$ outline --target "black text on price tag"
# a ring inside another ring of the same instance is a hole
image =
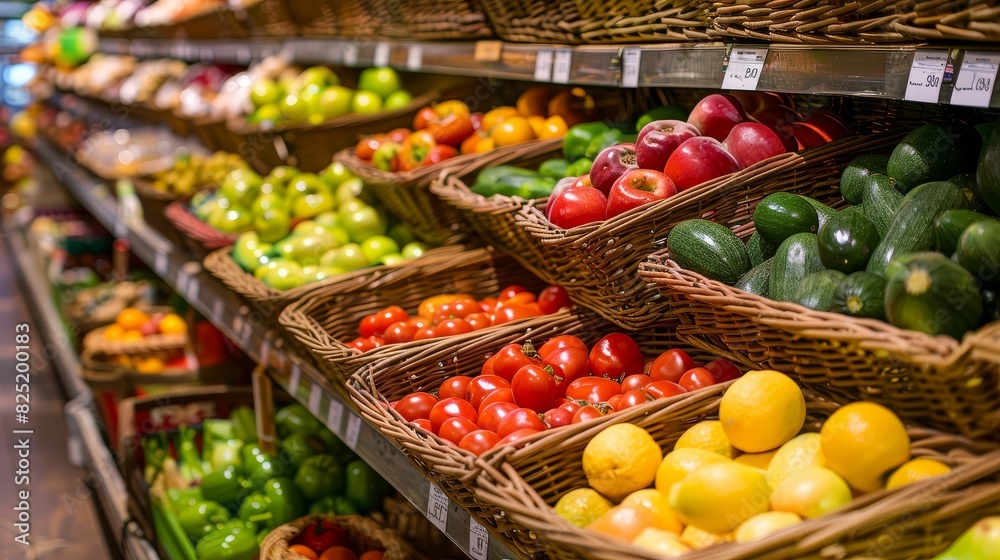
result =
[[[539,50],[536,54],[534,74],[534,80],[541,82],[550,82],[552,74],[553,53],[549,50]]]
[[[954,86],[951,103],[955,105],[982,107],[988,107],[991,99],[997,76],[998,66],[1000,66],[1000,53],[967,51]]]
[[[488,558],[489,538],[489,534],[486,528],[470,517],[469,550],[469,556],[475,560],[485,560]]]
[[[938,103],[943,76],[948,57],[948,50],[918,50],[915,54],[908,78],[906,91],[904,96],[904,100],[931,103]]]
[[[551,79],[553,83],[558,83],[565,84],[570,82],[572,61],[572,51],[568,49],[560,49],[555,52]]]
[[[622,64],[621,87],[626,88],[638,88],[639,74],[642,50],[637,47],[628,47],[623,49],[622,58]]]
[[[730,55],[729,62],[726,68],[722,85],[722,89],[743,90],[756,90],[768,52],[767,48],[762,48],[734,46]]]
[[[446,532],[449,503],[448,497],[434,484],[430,482],[429,489],[426,517],[442,532]]]

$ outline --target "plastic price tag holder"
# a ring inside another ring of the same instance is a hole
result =
[[[539,50],[536,55],[534,74],[534,80],[540,82],[549,82],[552,76],[553,54],[551,50]]]
[[[373,61],[373,66],[380,67],[388,66],[390,61],[391,45],[388,43],[381,42],[376,44]]]
[[[639,80],[639,72],[642,52],[641,48],[633,47],[623,48],[622,61],[621,88],[637,88]]]
[[[486,560],[488,556],[489,534],[486,528],[470,517],[469,531],[469,556],[475,560]]]
[[[361,418],[354,414],[348,414],[347,427],[345,433],[345,442],[352,450],[356,450],[359,438],[361,426]]]
[[[938,102],[944,72],[948,57],[948,50],[918,50],[915,54],[911,67],[904,96],[904,100],[931,103]]]
[[[500,61],[502,54],[503,42],[499,41],[477,41],[475,45],[474,54],[474,60],[482,62],[491,62]]]
[[[331,398],[329,401],[329,406],[327,416],[327,427],[339,437],[343,434],[342,425],[344,409],[344,405],[340,402]]]
[[[725,70],[723,82],[721,88],[733,90],[756,90],[768,52],[768,48],[738,46],[734,46],[729,54],[728,64]]]
[[[301,367],[296,363],[293,362],[289,380],[289,384],[288,391],[293,397],[297,394],[301,379],[302,373]]]
[[[977,51],[966,51],[954,88],[951,99],[951,104],[956,105],[982,107],[989,107],[1000,63],[1000,53]]]
[[[428,501],[426,515],[429,520],[442,532],[446,532],[449,506],[449,499],[440,488],[432,482],[429,485]]]
[[[419,71],[422,67],[422,46],[418,45],[413,45],[409,47],[407,55],[406,68],[412,71]]]
[[[322,390],[318,384],[312,384],[309,395],[308,404],[309,409],[315,416],[319,416],[320,412],[320,406],[322,394]]]
[[[551,79],[553,83],[568,84],[570,81],[572,58],[572,51],[568,49],[560,49],[555,52]]]
[[[356,45],[348,43],[344,43],[343,48],[343,61],[346,66],[354,66],[358,65],[360,48]]]

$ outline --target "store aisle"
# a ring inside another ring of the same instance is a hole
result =
[[[67,431],[63,409],[65,401],[52,365],[46,364],[32,371],[30,389],[30,422],[27,426],[34,430],[30,451],[30,468],[29,481],[31,526],[28,546],[17,543],[13,509],[17,504],[14,478],[17,467],[17,437],[11,431],[25,427],[15,421],[15,327],[21,323],[27,323],[35,333],[34,322],[23,298],[7,245],[0,242],[0,262],[8,264],[0,267],[0,376],[3,381],[0,391],[0,428],[4,444],[0,452],[0,470],[4,475],[0,482],[0,506],[2,510],[0,530],[0,560],[79,558],[100,559],[111,558],[92,498],[92,491],[87,485],[86,472],[71,465],[68,461],[66,439]],[[31,351],[40,351],[41,340],[31,337]]]

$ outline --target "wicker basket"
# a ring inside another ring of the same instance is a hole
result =
[[[139,341],[130,341],[108,340],[104,338],[104,334],[108,327],[106,326],[92,330],[84,336],[83,343],[84,352],[100,353],[110,355],[138,355],[166,351],[183,349],[189,341],[187,334],[156,334],[145,336]]]
[[[422,0],[407,2],[399,0],[387,0],[376,4],[378,18],[381,23],[378,34],[401,39],[429,40],[456,39],[472,40],[492,37],[493,33],[488,24],[486,17],[478,0]]]
[[[381,511],[371,512],[369,516],[381,525],[390,529],[419,551],[435,551],[435,559],[463,559],[467,557],[464,551],[458,548],[446,535],[436,528],[422,510],[418,510],[415,506],[397,493],[393,493],[383,498]]]
[[[207,117],[202,117],[194,119],[192,128],[201,142],[208,148],[215,151],[225,151],[233,153],[239,153],[239,143],[226,126],[226,120],[222,119]]]
[[[209,252],[231,245],[237,240],[238,235],[220,232],[202,221],[188,209],[189,196],[170,203],[164,211],[165,218],[181,233],[182,240],[192,254],[200,260],[205,258]]]
[[[147,38],[156,38],[168,40],[207,40],[230,39],[245,39],[247,35],[247,30],[234,11],[227,6],[221,6],[168,25],[143,27],[136,28],[137,32]]]
[[[867,399],[883,403],[911,421],[973,437],[1000,439],[1000,414],[995,403],[1000,402],[1000,322],[992,323],[969,335],[961,343],[947,336],[933,336],[898,328],[879,320],[854,318],[836,313],[815,311],[793,303],[774,301],[739,290],[682,268],[669,259],[669,248],[651,255],[641,268],[641,276],[656,285],[665,299],[682,309],[680,332],[690,343],[705,347],[722,347],[794,376],[814,390],[837,399]],[[737,229],[737,234],[745,240],[754,230],[751,224]]]
[[[692,560],[770,559],[775,560],[844,558],[844,548],[868,557],[900,559],[925,558],[924,553],[913,557],[913,546],[939,550],[948,545],[945,536],[953,538],[981,516],[1000,511],[1000,453],[997,447],[926,429],[909,428],[914,456],[933,457],[958,468],[951,474],[890,493],[880,492],[862,496],[839,512],[802,523],[758,541],[741,544],[724,544],[683,555]],[[481,457],[478,499],[502,509],[511,520],[531,531],[545,546],[550,558],[653,559],[659,556],[606,536],[571,526],[551,509],[558,499],[570,489],[589,486],[580,462],[586,444],[608,425],[629,422],[647,430],[665,452],[671,451],[678,438],[694,423],[707,418],[717,418],[719,403],[728,385],[717,385],[641,414],[630,413],[572,433],[554,433],[520,449],[505,446]],[[807,393],[806,431],[818,431],[822,421],[839,406]],[[869,549],[877,542],[869,537],[902,530],[908,538],[885,543],[878,539],[879,548]],[[956,491],[975,501],[956,511],[949,503]],[[979,482],[989,482],[987,487],[969,485]],[[891,508],[902,503],[918,507]],[[883,519],[880,514],[894,513]]]
[[[297,24],[300,34],[307,37],[327,37],[336,35],[338,31],[336,9],[336,0],[287,0],[287,6],[293,21]]]
[[[182,245],[184,241],[180,233],[166,216],[166,208],[171,204],[185,197],[179,194],[154,188],[150,182],[140,179],[132,180],[137,197],[142,204],[143,216],[145,222],[167,238],[173,245]]]
[[[265,538],[261,545],[260,560],[299,560],[303,557],[289,550],[290,542],[295,539],[302,530],[313,523],[323,521],[333,521],[345,529],[346,542],[345,546],[359,552],[375,549],[384,551],[384,560],[410,560],[421,558],[411,546],[397,535],[371,519],[359,515],[335,516],[309,515],[280,526],[272,530]]]
[[[246,7],[240,14],[243,18],[244,24],[250,37],[265,37],[284,38],[297,35],[298,27],[292,19],[291,11],[284,0],[258,0]]]

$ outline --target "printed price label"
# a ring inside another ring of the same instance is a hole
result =
[[[552,74],[552,83],[569,83],[570,79],[571,69],[572,51],[567,49],[563,49],[555,52]]]
[[[622,64],[621,87],[626,88],[637,88],[639,80],[639,73],[641,57],[641,49],[636,47],[623,48],[622,59]]]
[[[916,51],[908,78],[906,91],[904,95],[904,100],[931,103],[938,102],[944,72],[948,57],[948,50],[935,50],[933,51]]]
[[[343,61],[346,66],[355,66],[358,64],[359,54],[359,47],[355,45],[345,43],[343,47]]]
[[[293,363],[290,375],[288,392],[293,396],[297,394],[298,388],[300,384],[302,372],[301,367],[297,363]]]
[[[321,389],[319,385],[313,384],[310,389],[308,404],[308,408],[314,415],[318,416],[320,412],[320,405],[322,393]]]
[[[1000,63],[1000,53],[967,51],[957,78],[952,95],[951,104],[956,105],[983,107],[989,107]]]
[[[361,426],[361,418],[351,413],[348,417],[347,426],[344,439],[347,444],[352,450],[356,450],[359,438]]]
[[[406,68],[413,71],[419,71],[422,66],[422,46],[418,45],[413,45],[408,49],[407,57]]]
[[[446,532],[449,503],[448,497],[434,484],[430,482],[426,516],[440,531]]]
[[[474,59],[477,61],[492,62],[501,60],[503,44],[501,41],[478,41],[475,46],[474,55]]]
[[[373,65],[377,67],[384,67],[389,65],[391,48],[391,45],[387,43],[377,43],[375,49],[373,61]]]
[[[743,90],[756,90],[768,52],[767,48],[758,48],[735,46],[730,54],[729,62],[724,74],[722,89]]]
[[[552,73],[553,53],[549,50],[539,50],[536,55],[534,74],[534,81],[547,82],[551,80]]]
[[[157,251],[155,255],[154,260],[154,268],[157,274],[162,277],[167,274],[168,265],[168,261],[166,253]]]
[[[469,556],[475,560],[486,560],[488,556],[489,534],[486,528],[470,517],[469,552]]]
[[[195,278],[190,278],[187,287],[187,292],[189,301],[197,301],[198,299],[200,289],[200,285],[199,281]]]
[[[340,402],[334,399],[330,399],[327,417],[327,425],[329,429],[339,436],[342,434],[342,422],[344,410],[344,405]]]

